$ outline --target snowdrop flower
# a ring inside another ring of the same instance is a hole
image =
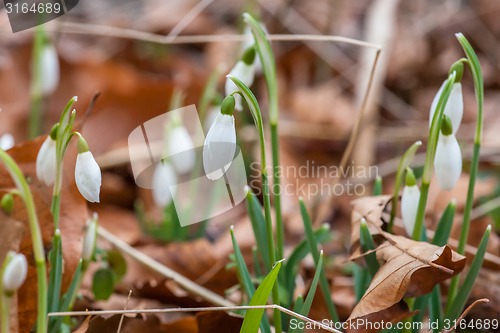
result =
[[[253,36],[252,29],[247,25],[244,30],[244,32],[245,40],[243,41],[242,48],[243,51],[251,47],[255,47],[255,41]],[[258,73],[262,72],[262,64],[260,60],[260,57],[256,56],[254,64],[255,68],[255,72]],[[261,26],[267,34],[267,30],[264,25],[261,24]]]
[[[3,289],[6,296],[10,296],[15,293],[24,282],[26,278],[27,274],[28,267],[26,257],[22,254],[15,254],[6,265],[3,275]]]
[[[172,164],[177,171],[182,174],[188,172],[193,168],[195,161],[196,155],[195,157],[194,145],[190,135],[187,130],[183,125],[179,125],[174,127],[171,131],[168,142],[168,155]]]
[[[205,173],[210,180],[216,180],[222,177],[232,163],[236,149],[236,134],[234,118],[233,114],[235,106],[235,99],[232,95],[228,95],[223,101],[220,112],[217,116],[209,130],[205,139],[203,150],[203,165]]]
[[[253,46],[247,49],[246,49],[241,58],[232,69],[229,74],[234,76],[242,81],[246,86],[250,87],[254,80],[255,70],[254,61],[256,56],[255,49]],[[238,89],[234,82],[230,79],[226,77],[225,88],[225,92],[227,96],[228,96]],[[242,99],[240,95],[235,95],[235,109],[241,112],[242,108]]]
[[[460,147],[456,138],[452,130],[452,124],[450,119],[448,116],[444,116],[442,122],[441,132],[438,139],[434,162],[434,168],[439,186],[444,190],[452,190],[455,186],[461,174],[462,168],[462,157]]]
[[[153,188],[153,198],[157,206],[164,207],[168,205],[171,201],[174,194],[170,189],[170,186],[177,183],[176,175],[174,170],[172,166],[168,163],[163,161],[158,163],[154,171],[152,180]]]
[[[92,202],[99,202],[99,197],[101,182],[101,171],[98,165],[89,149],[87,142],[80,135],[78,142],[78,152],[75,169],[75,179],[78,190],[87,201]]]
[[[40,55],[40,75],[42,82],[41,88],[41,92],[43,96],[47,96],[53,93],[57,87],[59,83],[60,72],[59,63],[57,52],[55,48],[52,44],[47,42],[42,49]]]
[[[13,136],[9,133],[3,134],[5,135],[0,136],[0,149],[4,150],[8,150],[14,146],[15,145],[15,141]]]
[[[407,168],[406,175],[406,184],[403,190],[402,198],[401,203],[401,210],[403,223],[406,231],[409,236],[413,235],[414,228],[417,214],[420,197],[420,191],[417,184],[413,171],[409,168]]]
[[[50,133],[45,140],[42,145],[38,153],[36,161],[36,174],[38,179],[48,186],[53,185],[55,180],[56,174],[56,141],[57,131],[60,124],[55,124],[52,129]]]
[[[451,120],[452,126],[452,133],[455,135],[462,121],[464,107],[463,102],[462,86],[460,81],[462,76],[463,68],[463,64],[459,62],[452,66],[451,71],[455,71],[457,74],[455,82],[453,86],[444,110],[444,115],[448,116]],[[429,117],[429,126],[430,126],[435,112],[437,107],[438,102],[444,88],[445,83],[444,81],[434,98],[431,105]]]
[[[94,213],[92,218],[87,221],[86,230],[83,241],[82,257],[83,261],[88,262],[91,260],[95,249],[97,232],[97,225],[98,217],[97,213]]]

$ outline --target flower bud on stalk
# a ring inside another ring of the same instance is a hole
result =
[[[2,283],[3,291],[5,296],[10,297],[19,289],[26,279],[27,273],[28,268],[27,261],[24,255],[17,253],[19,254],[14,254],[5,267],[2,279]]]
[[[449,117],[445,115],[442,121],[441,132],[438,139],[434,164],[434,168],[439,186],[444,190],[452,190],[460,177],[462,169],[462,157],[460,147],[456,138],[453,132],[452,123]]]
[[[56,146],[57,134],[59,126],[59,123],[56,123],[52,128],[50,133],[45,140],[42,145],[38,153],[36,160],[36,172],[37,178],[45,184],[45,185],[50,186],[54,184],[56,176]]]
[[[92,202],[99,202],[99,198],[101,182],[101,171],[98,165],[89,149],[88,145],[84,138],[80,136],[78,142],[78,152],[75,169],[75,179],[78,190],[87,201]]]
[[[414,174],[411,168],[407,168],[406,173],[406,183],[404,188],[401,201],[401,206],[402,218],[405,229],[408,235],[412,236],[415,225],[415,222],[417,214],[420,197],[420,191],[416,182]]]
[[[256,54],[254,46],[250,46],[252,47],[247,48],[240,59],[229,73],[243,82],[246,86],[250,87],[253,83],[255,74],[255,68],[254,61],[255,63]],[[234,82],[230,79],[226,78],[225,88],[225,92],[227,96],[238,90],[238,89]],[[242,97],[239,95],[235,95],[235,109],[241,112],[242,108]]]

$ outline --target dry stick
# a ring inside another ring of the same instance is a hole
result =
[[[174,40],[200,13],[215,0],[203,0],[198,3],[175,25],[167,36],[168,40]]]
[[[364,93],[362,101],[354,127],[351,132],[348,144],[342,156],[338,169],[342,171],[345,167],[354,147],[358,135],[359,129],[366,107],[374,76],[381,50],[379,47],[376,51],[369,77],[369,79],[365,93]],[[330,212],[334,197],[324,201],[320,201],[322,196],[316,196],[314,207],[318,205],[314,222],[316,226],[323,222]],[[332,187],[336,186],[340,180],[340,177],[335,177],[333,181]],[[341,172],[341,176],[345,173]]]
[[[186,308],[175,308],[153,309],[123,310],[112,310],[90,311],[55,312],[48,313],[48,317],[68,316],[72,317],[79,316],[104,315],[131,314],[167,313],[196,312],[227,311],[247,310],[266,309],[276,309],[281,312],[296,318],[310,323],[314,325],[313,327],[317,327],[329,332],[338,333],[344,333],[330,326],[326,325],[302,315],[279,305],[273,304],[268,305],[244,306],[232,306],[210,307]]]
[[[118,326],[117,333],[120,333],[121,331],[122,326],[125,314],[123,313],[120,318],[119,324]],[[132,294],[132,290],[130,290],[124,307],[124,310],[126,310],[130,300]]]
[[[448,330],[446,329],[441,332],[442,333],[450,333],[456,330],[458,325],[460,324],[460,323],[465,317],[472,309],[473,308],[481,303],[489,303],[489,299],[485,298],[481,299],[479,299],[473,302],[460,316],[455,322],[453,327],[452,328]],[[431,332],[432,330],[428,331]]]
[[[147,267],[159,273],[165,277],[171,279],[180,285],[187,291],[199,296],[210,303],[221,306],[233,306],[234,304],[228,300],[213,292],[197,284],[180,274],[130,246],[115,236],[105,229],[99,226],[97,232],[100,237],[106,240],[120,250]]]

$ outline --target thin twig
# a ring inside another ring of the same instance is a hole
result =
[[[172,29],[167,36],[168,40],[175,40],[182,31],[207,7],[215,0],[203,0],[198,3],[185,15],[182,18]]]
[[[196,295],[213,304],[221,306],[234,306],[234,304],[228,300],[213,292],[197,284],[180,274],[150,257],[130,246],[115,236],[105,229],[99,226],[97,232],[99,236],[107,241],[123,252],[125,253],[145,266],[157,272],[167,278],[173,280],[186,290]]]
[[[112,310],[90,311],[55,312],[48,313],[48,317],[68,316],[71,317],[79,316],[100,315],[135,314],[162,313],[198,312],[223,311],[251,310],[260,309],[276,309],[281,312],[296,318],[310,323],[317,327],[329,332],[339,333],[343,333],[343,332],[302,315],[276,304],[269,304],[271,305],[241,306],[232,306],[210,307],[184,308],[145,309],[129,310]]]
[[[475,301],[469,306],[463,312],[460,316],[455,322],[453,327],[450,329],[445,329],[440,333],[450,333],[456,330],[457,328],[460,323],[465,317],[473,308],[481,303],[488,303],[489,301],[489,299],[483,298],[484,299],[479,299]]]
[[[120,333],[121,331],[122,326],[125,314],[126,313],[123,313],[120,318],[119,324],[118,326],[117,333]],[[130,290],[124,307],[124,310],[127,310],[128,305],[132,294],[132,290]]]

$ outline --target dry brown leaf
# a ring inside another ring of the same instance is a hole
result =
[[[371,234],[375,239],[380,233],[380,229],[383,229],[384,222],[382,219],[382,215],[391,198],[391,195],[383,195],[379,196],[363,197],[350,202],[352,203],[353,207],[351,218],[351,253],[354,258],[361,254],[359,240],[360,236],[359,227],[361,219],[365,218],[368,223],[368,227]]]
[[[197,314],[196,316],[198,327],[198,333],[211,333],[215,332],[226,333],[239,333],[242,325],[243,318],[228,314],[228,313],[220,311],[211,311],[209,312],[202,312]]]
[[[465,257],[455,252],[448,246],[440,247],[424,242],[418,242],[404,237],[382,232],[381,235],[386,239],[377,249],[377,258],[382,265],[378,271],[364,295],[351,314],[348,321],[355,322],[361,318],[364,322],[395,322],[411,314],[406,304],[402,301],[403,297],[416,297],[430,292],[435,285],[459,273],[465,266]],[[368,333],[378,331],[370,327],[357,326],[356,329],[349,329],[348,332],[361,332]]]

